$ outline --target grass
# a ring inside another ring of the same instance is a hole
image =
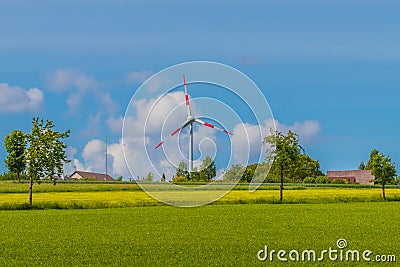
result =
[[[373,202],[371,203],[336,203],[320,205],[301,204],[273,205],[268,204],[230,205],[211,205],[195,208],[181,208],[166,206],[139,208],[62,210],[0,211],[0,225],[2,232],[0,243],[0,266],[50,265],[55,266],[109,265],[136,266],[310,266],[321,266],[321,262],[310,264],[310,262],[282,263],[276,261],[258,262],[256,253],[266,245],[271,249],[299,250],[310,249],[317,251],[336,247],[336,242],[340,237],[347,240],[349,249],[370,250],[375,254],[395,254],[400,261],[399,213],[400,203],[394,202]],[[324,261],[323,265],[349,266],[353,265],[345,262],[334,262]],[[392,262],[378,266],[396,266]],[[365,266],[365,261],[352,266]]]

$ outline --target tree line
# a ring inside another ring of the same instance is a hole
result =
[[[228,181],[233,181],[250,182],[254,176],[261,175],[264,182],[280,183],[280,200],[282,203],[283,195],[284,183],[288,182],[297,183],[301,182],[306,183],[318,183],[322,184],[331,183],[345,183],[344,179],[337,179],[332,181],[321,172],[319,162],[306,154],[304,149],[299,142],[299,136],[290,130],[286,135],[279,131],[271,129],[270,135],[264,138],[263,144],[266,146],[267,157],[265,161],[259,164],[254,164],[244,167],[239,164],[235,164],[229,169],[225,171],[223,180]],[[385,185],[398,183],[400,186],[400,179],[396,173],[395,163],[387,156],[375,149],[373,149],[370,154],[369,159],[366,165],[361,161],[359,169],[371,170],[371,174],[375,176],[374,184],[378,184],[382,185],[382,194],[384,199],[386,198],[385,193]]]
[[[195,167],[193,169],[189,174],[188,170],[187,165],[184,161],[181,161],[176,169],[176,173],[175,174],[172,178],[172,182],[208,182],[212,180],[216,175],[216,166],[214,161],[211,157],[207,156],[206,156],[203,161],[199,168]]]
[[[330,179],[324,176],[320,168],[319,161],[314,159],[305,153],[305,149],[299,144],[299,135],[289,130],[287,134],[271,129],[270,135],[264,138],[263,143],[266,147],[267,157],[264,162],[243,166],[236,164],[232,165],[230,169],[224,171],[222,180],[230,182],[251,182],[254,177],[263,182],[280,184],[280,198],[282,202],[283,196],[284,183],[331,183]],[[16,177],[18,181],[22,178],[30,180],[29,202],[32,206],[32,190],[33,182],[45,178],[52,180],[54,175],[62,176],[64,163],[68,162],[65,152],[66,146],[62,140],[69,137],[71,131],[59,132],[54,129],[53,121],[33,118],[31,133],[25,133],[19,130],[15,130],[4,138],[4,145],[8,153],[5,162],[10,173],[4,175],[8,178]],[[382,184],[382,194],[385,199],[385,185],[390,184],[400,183],[400,179],[396,177],[396,168],[390,157],[386,156],[374,148],[366,165],[361,161],[359,169],[369,169],[375,177],[374,184]],[[195,167],[189,174],[185,161],[181,161],[176,169],[176,173],[172,178],[172,182],[210,182],[216,175],[216,166],[213,159],[207,156],[199,167]],[[152,182],[154,177],[151,172],[141,179],[145,182]],[[165,173],[163,174],[160,181],[166,181]],[[337,179],[336,183],[344,183],[343,179]]]

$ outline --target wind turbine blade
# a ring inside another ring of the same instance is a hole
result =
[[[165,143],[164,141],[160,142],[154,149],[156,149],[161,146],[161,145]]]
[[[184,74],[183,73],[184,87],[185,95],[185,99],[187,111],[188,116],[191,116],[191,113],[189,101],[189,97],[187,89],[186,79]]]
[[[204,125],[205,126],[215,129],[228,134],[231,135],[233,135],[233,133],[229,132],[228,131],[215,126],[214,125],[207,122],[205,122],[197,118],[195,120],[196,122]]]
[[[156,149],[163,145],[167,140],[175,135],[189,123],[188,121],[184,121],[186,122],[184,123],[179,127],[175,130],[169,135],[162,139],[162,141],[153,149]]]

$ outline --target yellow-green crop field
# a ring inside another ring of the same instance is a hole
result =
[[[64,208],[68,209],[81,208],[101,208],[147,206],[153,206],[162,205],[164,204],[154,199],[145,192],[141,190],[137,184],[88,184],[58,184],[55,186],[52,184],[35,184],[34,187],[33,199],[34,207],[39,208]],[[382,201],[382,190],[377,187],[364,188],[362,187],[349,187],[340,188],[287,186],[283,193],[284,197],[284,203],[325,203],[348,202],[373,202]],[[239,185],[213,204],[235,204],[258,203],[279,203],[279,190],[275,187],[262,187],[253,193],[245,189],[243,185]],[[1,187],[0,192],[0,209],[17,209],[25,206],[28,200],[28,184],[8,183],[0,183]],[[158,195],[173,196],[174,198],[191,199],[196,199],[205,197],[221,189],[221,186],[213,189],[189,188],[187,190],[172,192],[166,189],[161,184],[156,184],[148,190],[150,194],[157,191]],[[400,188],[396,187],[386,189],[387,200],[394,201],[400,201]]]

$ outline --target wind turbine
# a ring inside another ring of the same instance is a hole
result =
[[[222,129],[202,120],[197,117],[192,116],[190,108],[189,99],[186,83],[186,79],[184,73],[183,75],[183,76],[185,96],[187,115],[186,121],[183,123],[175,130],[168,136],[164,138],[163,139],[154,149],[156,149],[163,145],[167,139],[171,138],[187,126],[189,126],[189,163],[188,165],[190,174],[193,169],[193,123],[195,122],[214,129],[225,133],[230,135],[234,134],[226,130]]]

